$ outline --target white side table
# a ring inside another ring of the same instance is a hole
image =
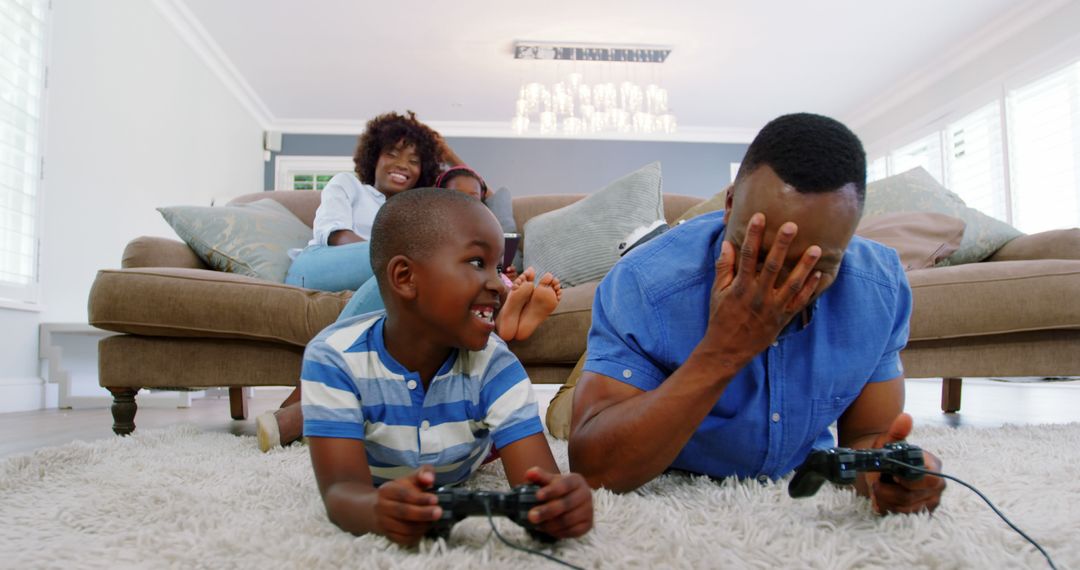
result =
[[[106,389],[99,386],[97,372],[97,340],[119,333],[102,330],[85,323],[40,323],[39,328],[39,358],[41,362],[41,378],[48,383],[57,384],[58,407],[76,409],[110,407],[114,398]],[[139,394],[139,406],[190,408],[192,396],[198,397],[203,392],[151,392],[142,389]],[[67,356],[67,362],[62,361]]]

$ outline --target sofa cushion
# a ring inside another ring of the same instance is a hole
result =
[[[208,266],[220,270],[282,283],[291,262],[288,254],[289,249],[304,247],[311,238],[311,229],[277,201],[265,198],[248,204],[219,207],[181,206],[157,208],[177,233]]]
[[[1043,330],[1080,329],[1080,303],[1062,301],[1072,299],[1080,289],[1080,260],[1038,260],[1034,261],[1008,261],[933,268],[912,271],[907,274],[913,293],[914,309],[911,321],[910,341],[990,335]]]
[[[325,327],[334,322],[348,300],[352,292],[321,292],[218,271],[178,268],[143,268],[99,271],[90,291],[89,306],[89,322],[96,327],[111,331],[150,336],[224,338],[259,340],[303,346]]]
[[[898,212],[862,218],[857,228],[856,235],[881,243],[897,251],[906,271],[933,267],[957,250],[960,246],[965,228],[964,222],[958,218],[930,212]]]
[[[942,265],[956,265],[981,261],[989,256],[1009,241],[1024,234],[1011,226],[967,206],[960,197],[943,187],[924,169],[917,167],[911,170],[868,184],[863,216],[867,217],[894,212],[933,212],[958,218],[964,221],[966,226],[961,246],[956,252],[943,261]]]
[[[539,275],[549,271],[559,278],[566,288],[602,278],[619,258],[618,245],[636,228],[664,218],[662,195],[661,171],[659,163],[652,163],[611,183],[606,187],[566,207],[537,216],[526,222],[524,234],[524,265],[535,267]]]

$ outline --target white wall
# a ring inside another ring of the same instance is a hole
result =
[[[872,156],[911,141],[948,119],[955,119],[1001,96],[1003,83],[1015,84],[1041,75],[1080,56],[1080,2],[1068,1],[1054,11],[994,45],[969,61],[957,67],[900,102],[874,109],[847,122],[859,136]],[[949,61],[941,61],[925,70],[929,75],[951,67]],[[900,83],[896,87],[897,92],[909,88],[910,84]],[[910,81],[919,82],[922,77],[911,77]]]
[[[222,204],[231,196],[262,190],[262,128],[152,4],[144,0],[54,0],[47,127],[41,276],[44,305],[43,321],[87,322],[86,297],[97,269],[119,267],[122,251],[128,240],[140,235],[176,236],[154,207],[180,204],[209,205],[213,198]]]
[[[46,124],[40,269],[42,313],[0,309],[0,397],[9,403],[36,399],[36,403],[1,406],[0,411],[42,407],[41,388],[27,382],[39,376],[36,342],[40,322],[87,322],[87,295],[97,269],[119,267],[124,244],[138,235],[176,236],[154,207],[179,204],[205,205],[262,189],[262,127],[181,37],[153,3],[145,0],[53,0]]]

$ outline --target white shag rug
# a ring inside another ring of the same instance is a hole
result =
[[[306,447],[296,446],[266,454],[259,453],[254,439],[181,426],[164,430],[139,430],[135,436],[49,448],[0,462],[0,567],[9,568],[476,568],[480,567],[553,568],[553,562],[508,548],[492,535],[487,519],[471,518],[457,524],[449,541],[426,540],[416,550],[403,549],[378,536],[351,537],[328,522],[314,482]],[[582,539],[565,541],[544,551],[586,568],[1045,568],[1045,560],[968,489],[951,482],[935,515],[877,517],[852,491],[827,485],[812,499],[793,500],[786,495],[786,481],[764,486],[752,481],[718,483],[705,478],[668,475],[627,496],[595,492],[595,529]],[[946,472],[972,483],[1050,553],[1059,568],[1080,568],[1080,424],[982,429],[921,428],[911,440],[943,457]],[[470,486],[505,490],[502,468],[496,463],[485,467]],[[509,539],[537,548],[515,524],[497,517],[497,526]],[[565,442],[553,440],[554,453],[565,470]]]

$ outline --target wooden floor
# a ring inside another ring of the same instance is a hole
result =
[[[961,411],[955,414],[943,414],[940,410],[941,381],[937,379],[908,379],[906,410],[914,416],[916,428],[921,425],[993,427],[1009,424],[1067,423],[1080,421],[1080,381],[1018,383],[979,379],[964,380]],[[30,452],[37,448],[62,444],[77,440],[90,440],[112,437],[110,410],[104,408],[69,410],[46,410],[0,414],[0,457]],[[135,420],[139,430],[185,423],[195,424],[204,430],[254,436],[254,418],[263,411],[276,408],[289,391],[283,390],[258,390],[249,407],[249,419],[235,422],[230,418],[228,397],[195,399],[190,409],[140,408]],[[541,418],[556,386],[537,386],[537,396],[541,404]]]

